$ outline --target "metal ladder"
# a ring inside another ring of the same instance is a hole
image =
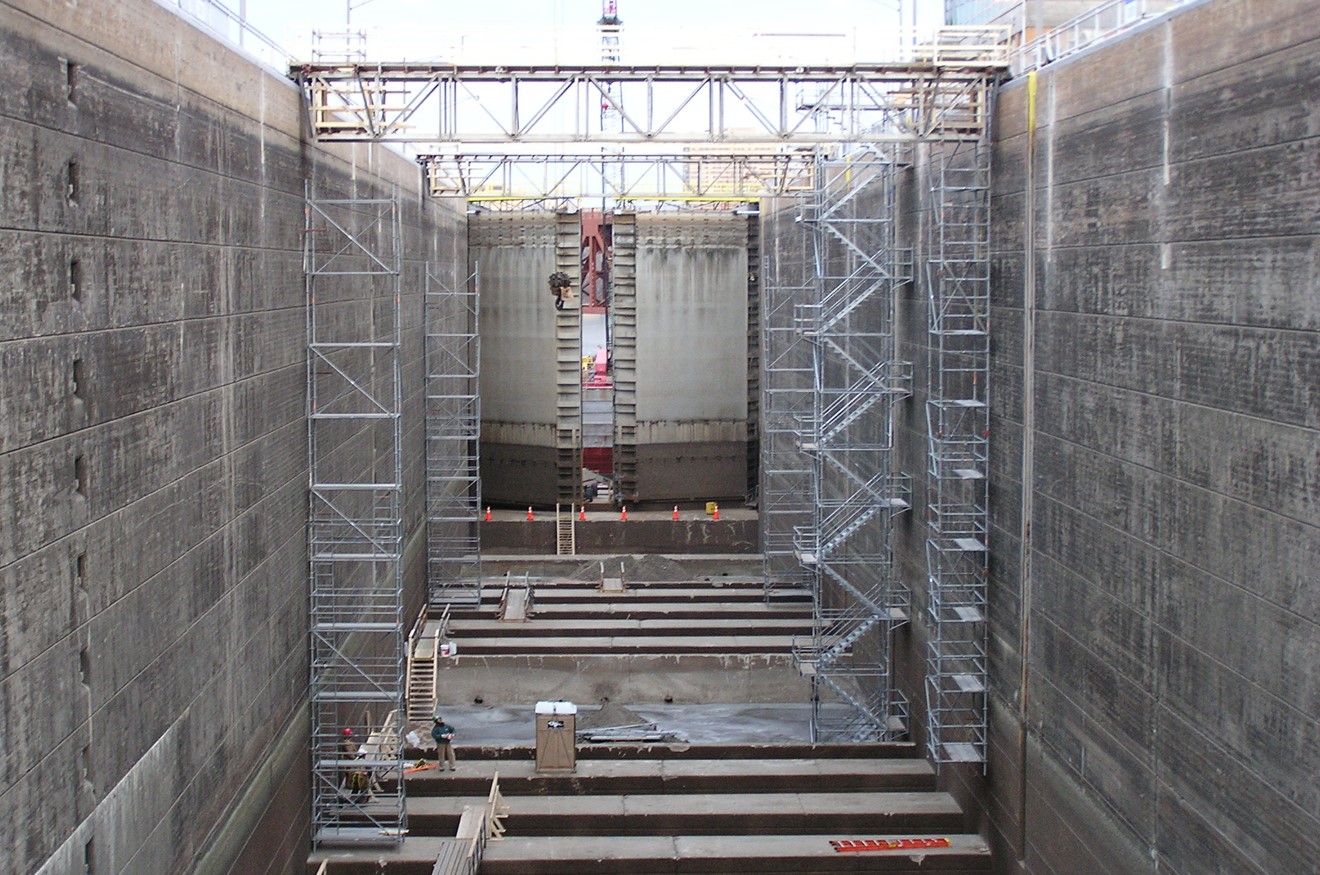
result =
[[[557,555],[576,555],[575,530],[575,521],[573,511],[573,505],[569,505],[568,513],[563,513],[560,505],[556,505],[556,539]]]
[[[555,327],[556,363],[556,476],[558,501],[573,504],[581,500],[581,341],[580,294],[576,294],[556,312]],[[581,226],[580,213],[565,213],[556,214],[555,237],[556,270],[568,275],[574,289],[580,292],[581,256]]]
[[[436,706],[436,680],[437,676],[436,653],[438,646],[438,636],[424,635],[418,639],[409,660],[408,669],[408,697],[407,714],[410,722],[427,722],[432,716]]]
[[[612,310],[613,318],[613,369],[615,385],[615,429],[613,454],[616,486],[615,497],[625,502],[637,499],[636,362],[637,327],[636,320],[636,215],[628,212],[615,212],[613,226],[614,245]]]

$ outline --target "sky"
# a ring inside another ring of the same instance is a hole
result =
[[[544,55],[572,62],[575,48],[595,56],[594,26],[602,11],[600,0],[300,0],[244,0],[248,22],[296,56],[308,56],[311,30],[344,31],[348,19],[352,29],[366,31],[368,56],[374,60],[437,60],[449,56],[455,44],[486,46],[512,60],[541,60]],[[805,54],[837,54],[834,46],[842,44],[844,53],[867,54],[875,31],[892,31],[900,25],[897,0],[618,0],[618,13],[624,25],[623,60],[646,64],[653,52],[686,48],[695,56],[748,44],[759,57],[791,47]],[[904,0],[904,19],[910,22],[915,4],[919,30],[938,23],[944,0]],[[791,36],[787,34],[833,34],[830,38]],[[227,0],[234,9],[240,0]]]

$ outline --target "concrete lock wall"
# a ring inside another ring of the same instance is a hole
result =
[[[725,213],[682,215],[642,214],[637,217],[636,283],[637,291],[637,481],[640,500],[675,500],[740,498],[746,493],[747,421],[747,233],[745,217]]]
[[[556,501],[556,369],[554,297],[549,293],[548,278],[555,269],[555,215],[548,214],[487,213],[469,216],[469,264],[480,276],[482,437],[481,462],[483,498],[493,502],[552,504]]]
[[[3,600],[0,804],[0,872],[282,872],[300,869],[308,848],[306,468],[303,179],[310,176],[320,196],[386,196],[396,186],[404,192],[405,468],[409,600],[422,599],[421,261],[452,262],[462,250],[462,216],[420,197],[415,165],[382,149],[317,147],[302,141],[299,92],[148,0],[62,4],[0,1],[0,60],[9,77],[0,98],[0,515],[0,596]]]
[[[1320,549],[1320,218],[1315,209],[1320,26],[1310,3],[1219,0],[1195,5],[1096,49],[1048,66],[1037,77],[1034,133],[1028,130],[1028,81],[1003,86],[997,98],[992,209],[991,514],[989,772],[945,764],[940,775],[994,844],[998,871],[1034,873],[1274,873],[1311,871],[1317,858],[1320,756],[1320,588],[1312,560]],[[898,631],[894,660],[912,704],[913,739],[924,742],[922,677],[925,641],[926,291],[919,269],[914,282],[899,288],[895,318],[899,357],[914,364],[914,396],[895,407],[896,465],[913,476],[913,510],[895,520],[895,561],[913,593],[912,622]],[[900,181],[902,243],[924,258],[927,147]],[[780,284],[792,284],[800,237],[780,210],[763,227],[765,248],[791,267]]]
[[[1317,119],[1320,115],[1320,25],[1313,2],[1220,0],[1195,5],[1100,48],[1044,68],[1037,77],[1034,131],[1026,80],[1004,87],[997,104],[993,228],[991,735],[989,777],[948,769],[951,781],[980,802],[1003,870],[1037,873],[1272,873],[1313,871],[1320,843],[1320,588],[1314,566],[1320,547],[1320,238]]]

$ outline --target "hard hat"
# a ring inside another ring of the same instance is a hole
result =
[[[342,733],[346,736],[350,736],[353,734],[353,730],[350,728],[345,728]]]

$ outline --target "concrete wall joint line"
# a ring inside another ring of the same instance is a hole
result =
[[[1313,618],[1308,617],[1288,607],[1261,596],[1248,588],[1229,579],[1221,577],[1195,565],[1159,546],[1148,542],[1143,542],[1153,551],[1181,565],[1193,568],[1234,589],[1255,596],[1278,610],[1294,616],[1298,619],[1309,622],[1314,622]],[[1073,508],[1065,502],[1057,501],[1055,502],[1069,508],[1076,514],[1086,518],[1096,525],[1120,535],[1126,534],[1126,530],[1114,526],[1078,508]],[[1152,617],[1156,615],[1139,612],[1141,617]],[[1045,501],[1055,501],[1046,496]]]
[[[1294,517],[1269,507],[1253,504],[1239,497],[1204,486],[1182,477],[1173,475],[1146,464],[1118,456],[1099,448],[1070,439],[1066,434],[1042,428],[1038,432],[1047,435],[1059,442],[1102,457],[1112,459],[1126,466],[1148,472],[1164,480],[1184,485],[1188,488],[1219,497],[1234,504],[1243,506],[1244,511],[1256,515],[1264,515],[1276,517],[1312,528],[1320,528],[1314,518]],[[1312,431],[1303,427],[1284,424],[1288,427],[1306,431]],[[1277,426],[1279,424],[1267,421],[1271,425]],[[1169,552],[1170,557],[1179,558]],[[1212,574],[1208,569],[1202,569]],[[1152,396],[1162,398],[1166,396]]]
[[[1119,323],[1136,324],[1148,323],[1158,325],[1180,326],[1185,325],[1221,328],[1233,328],[1245,333],[1255,333],[1273,335],[1301,335],[1305,337],[1320,336],[1320,331],[1309,328],[1290,328],[1284,327],[1244,325],[1236,323],[1135,315],[1127,315],[1117,316],[1106,313],[1046,308],[1043,312],[1065,314],[1072,318],[1098,320],[1108,320]],[[1170,241],[1181,243],[1228,242],[1232,239],[1255,240],[1260,238],[1228,238],[1221,241],[1200,241],[1188,240]],[[1300,234],[1296,237],[1309,239],[1317,236],[1313,234]],[[1079,249],[1094,249],[1099,247],[1079,247]],[[1059,251],[1066,251],[1069,247],[1059,247]],[[1291,239],[1276,237],[1271,239]]]

